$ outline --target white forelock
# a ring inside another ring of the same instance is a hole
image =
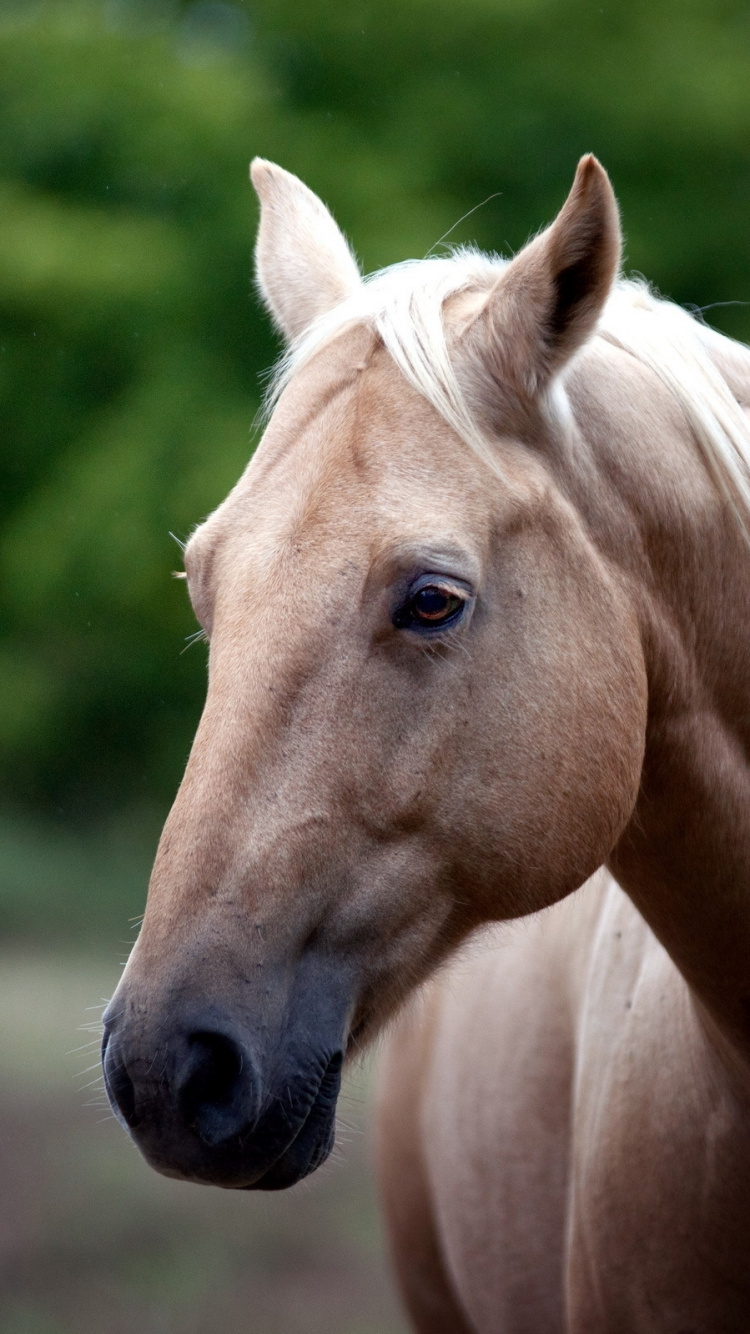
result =
[[[294,375],[311,357],[345,330],[363,324],[376,333],[409,383],[433,405],[451,427],[491,466],[497,466],[493,441],[469,405],[452,362],[443,319],[446,300],[463,292],[489,292],[508,262],[471,248],[460,248],[448,256],[406,261],[368,276],[350,298],[320,318],[289,347],[276,369],[266,403],[269,410]],[[620,280],[615,286],[594,334],[629,352],[658,375],[681,404],[711,476],[731,506],[750,541],[750,422],[708,352],[712,346],[736,357],[739,346],[707,327],[681,308],[657,297],[643,280]],[[564,369],[556,387],[564,386]],[[560,400],[559,392],[549,400]]]

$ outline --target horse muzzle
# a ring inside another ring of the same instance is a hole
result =
[[[106,1018],[102,1049],[105,1085],[112,1109],[152,1167],[169,1176],[236,1189],[282,1189],[294,1184],[321,1165],[334,1145],[336,1103],[340,1087],[346,1028],[343,1016],[330,1013],[341,1007],[326,1005],[326,1022],[315,1024],[309,1012],[283,1033],[272,1034],[214,1006],[190,1006],[182,1013],[149,1017],[141,1004],[118,1004]]]

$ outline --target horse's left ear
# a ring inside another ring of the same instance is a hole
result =
[[[472,325],[469,337],[493,378],[526,395],[535,395],[591,335],[617,275],[621,244],[618,207],[609,178],[597,159],[589,154],[580,160],[571,192],[554,222],[518,254],[501,276]]]
[[[275,322],[287,339],[298,337],[314,320],[344,300],[359,286],[361,279],[355,260],[342,233],[322,201],[298,178],[275,164],[256,157],[251,165],[251,179],[261,202],[261,215],[256,250],[256,267],[258,286]]]

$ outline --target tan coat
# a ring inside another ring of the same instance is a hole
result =
[[[189,763],[157,855],[142,933],[105,1020],[105,1073],[113,1104],[150,1161],[166,1173],[241,1188],[280,1189],[314,1169],[330,1149],[342,1057],[360,1048],[431,974],[437,976],[392,1033],[383,1081],[380,1166],[398,1273],[419,1331],[745,1334],[750,1327],[750,684],[746,630],[750,621],[750,356],[632,286],[615,286],[620,243],[616,203],[604,171],[588,157],[556,222],[507,265],[469,254],[387,273],[364,287],[342,236],[319,200],[281,169],[258,162],[253,173],[263,202],[258,276],[271,311],[293,343],[268,431],[244,478],[188,545],[185,562],[193,605],[211,640],[208,697]],[[456,962],[437,972],[479,927],[515,918],[506,935],[470,942]]]

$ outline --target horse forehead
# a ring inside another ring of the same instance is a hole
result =
[[[431,403],[407,381],[377,336],[366,328],[356,327],[339,335],[297,371],[282,395],[268,429],[245,478],[256,491],[270,475],[276,485],[280,476],[295,484],[314,478],[324,484],[339,476],[365,477],[371,486],[395,472],[411,472],[412,455],[436,468],[446,465],[459,472],[461,459],[470,466],[466,448]]]
[[[296,375],[282,396],[256,455],[235,489],[205,527],[201,541],[209,546],[213,537],[234,538],[248,558],[267,559],[286,549],[308,545],[321,537],[334,546],[356,543],[372,534],[383,540],[402,523],[410,529],[431,512],[439,518],[442,492],[450,510],[459,511],[460,479],[463,472],[470,487],[475,483],[475,459],[433,407],[407,383],[387,352],[368,331],[355,330],[322,351]]]
[[[353,471],[349,455],[354,423],[355,374],[317,377],[320,393],[311,393],[313,385],[291,385],[282,398],[250,463],[228,496],[192,536],[187,553],[193,566],[205,568],[257,557],[264,564],[279,551],[300,541],[305,528],[334,494],[346,492],[351,506]]]

